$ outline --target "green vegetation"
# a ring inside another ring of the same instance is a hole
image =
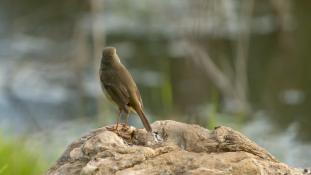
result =
[[[27,149],[24,142],[17,139],[13,140],[7,140],[0,136],[0,175],[37,175],[42,174],[47,167],[46,163],[40,159],[40,156],[34,154]]]

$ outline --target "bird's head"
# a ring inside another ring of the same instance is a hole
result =
[[[106,47],[103,49],[102,56],[102,64],[103,62],[107,63],[111,63],[115,61],[120,62],[120,60],[116,52],[116,48],[114,47]]]
[[[104,58],[113,57],[116,53],[116,48],[114,47],[106,47],[103,49],[102,56]]]

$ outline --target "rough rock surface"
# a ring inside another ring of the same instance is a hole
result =
[[[226,127],[217,127],[213,130],[208,130],[197,125],[186,124],[173,121],[158,121],[152,125],[155,135],[148,133],[143,129],[128,128],[120,124],[117,132],[108,127],[100,128],[91,132],[72,143],[63,154],[56,164],[48,170],[47,175],[73,175],[77,174],[86,175],[103,175],[107,174],[126,175],[154,175],[158,174],[165,175],[175,174],[198,175],[210,174],[217,175],[283,175],[291,175],[306,174],[300,169],[290,168],[285,164],[281,163],[268,152],[238,132]]]

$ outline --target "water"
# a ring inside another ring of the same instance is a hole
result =
[[[259,117],[248,123],[242,128],[242,132],[246,135],[251,139],[274,155],[279,160],[293,167],[311,167],[311,143],[298,141],[297,138],[297,123],[292,124],[283,132],[278,131],[268,119],[263,117]]]

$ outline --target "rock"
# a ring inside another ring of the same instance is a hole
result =
[[[260,147],[240,133],[230,128],[221,126],[212,130],[208,130],[197,125],[193,125],[172,121],[157,121],[152,125],[155,135],[148,133],[143,129],[130,128],[120,125],[117,132],[108,127],[100,128],[95,130],[75,141],[71,144],[56,163],[56,164],[49,169],[46,175],[73,175],[77,174],[86,175],[103,175],[107,174],[126,175],[154,175],[158,174],[165,175],[175,174],[196,175],[212,174],[215,175],[259,175],[263,174],[282,175],[295,175],[304,174],[304,170],[289,167],[285,164],[280,162],[266,150]]]

